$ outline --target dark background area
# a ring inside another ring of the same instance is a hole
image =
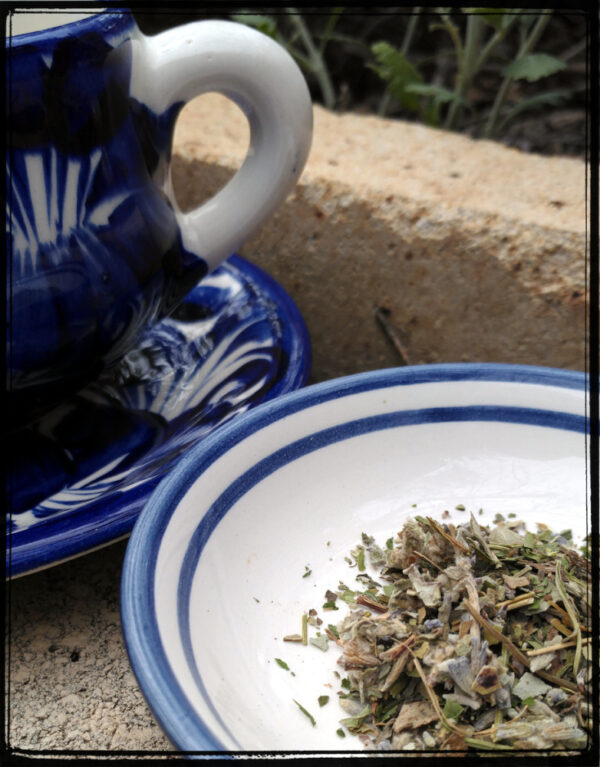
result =
[[[554,11],[535,48],[535,52],[559,58],[565,62],[564,69],[534,82],[523,80],[514,81],[508,93],[506,108],[550,91],[562,94],[555,104],[542,103],[530,106],[508,122],[494,138],[521,150],[550,155],[562,155],[586,158],[586,107],[589,83],[587,72],[588,40],[588,19],[581,11]],[[335,110],[372,114],[379,114],[387,85],[373,69],[374,58],[370,45],[383,41],[401,49],[411,17],[411,8],[351,8],[342,11],[336,22],[334,32],[322,55],[335,92]],[[446,30],[432,27],[440,20],[434,9],[425,8],[416,22],[407,58],[421,73],[425,82],[453,89],[456,75],[456,60],[451,40]],[[503,80],[502,70],[516,55],[520,43],[515,29],[497,47],[470,85],[467,96],[471,109],[461,109],[453,129],[474,137],[481,137],[484,123]],[[134,14],[142,32],[152,35],[171,27],[206,18],[228,19],[242,12],[239,7],[213,9],[200,7],[193,13],[172,8],[167,11],[161,9],[135,10]],[[302,7],[299,12],[315,44],[326,30],[333,8]],[[281,9],[266,7],[250,11],[271,17],[276,22],[278,33],[286,41],[292,38],[294,27],[289,15]],[[388,99],[385,117],[414,121],[423,120],[422,116],[406,108],[396,99]],[[315,103],[323,104],[322,91],[317,78],[309,69],[302,67]],[[452,11],[451,18],[464,38],[466,15]],[[300,44],[295,43],[296,50],[303,50]]]

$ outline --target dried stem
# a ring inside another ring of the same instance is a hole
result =
[[[573,663],[573,673],[575,677],[578,672],[582,649],[582,640],[577,613],[566,591],[562,578],[561,560],[556,563],[555,579],[556,587],[559,592],[565,608],[568,614],[573,630],[573,634],[576,640],[576,648]]]
[[[576,641],[567,641],[553,645],[547,645],[543,647],[528,651],[527,652],[528,657],[532,657],[547,654],[559,650],[570,648],[576,646]],[[586,644],[590,642],[592,638],[586,638],[582,640],[582,644]]]
[[[455,547],[464,553],[470,554],[470,550],[443,529],[441,525],[437,521],[430,517],[426,517],[428,521],[433,528],[437,532]]]
[[[475,610],[468,600],[463,600],[462,604],[469,612],[476,621],[489,633],[501,642],[514,657],[528,669],[530,665],[528,657],[524,654],[513,644],[511,640],[507,637],[498,629]]]

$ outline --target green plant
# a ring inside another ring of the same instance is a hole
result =
[[[468,126],[479,125],[479,135],[497,139],[509,122],[525,111],[559,104],[570,95],[566,89],[540,89],[515,96],[514,83],[536,83],[562,70],[566,65],[562,58],[536,51],[536,47],[552,16],[550,9],[537,12],[510,9],[464,8],[457,12],[443,6],[426,12],[420,7],[398,10],[395,20],[396,39],[367,40],[379,25],[376,15],[357,32],[356,22],[350,35],[339,31],[345,20],[357,19],[350,8],[336,7],[323,14],[301,13],[294,7],[260,14],[242,10],[231,17],[235,20],[253,26],[276,40],[284,46],[319,89],[321,102],[330,110],[342,106],[340,91],[345,86],[331,75],[343,57],[342,66],[366,67],[375,74],[380,85],[378,111],[380,115],[411,113],[427,124],[453,130],[465,130]],[[486,78],[488,97],[483,107],[475,103],[472,94],[481,80]],[[432,53],[420,58],[412,52],[418,37],[421,48]],[[391,28],[387,21],[393,14],[381,15],[389,34]],[[443,48],[444,38],[450,42],[450,49]],[[438,62],[437,71],[432,73],[433,60]],[[397,29],[403,30],[399,39]]]
[[[444,128],[456,129],[461,113],[466,110],[472,115],[474,110],[468,96],[470,88],[498,46],[507,39],[514,28],[518,28],[519,42],[512,59],[502,67],[502,80],[484,125],[483,136],[493,138],[513,118],[522,111],[560,102],[567,94],[565,90],[544,91],[519,101],[503,113],[510,86],[516,80],[537,81],[563,69],[566,63],[558,58],[533,51],[551,16],[550,10],[536,14],[498,9],[475,8],[462,10],[466,20],[463,33],[447,8],[437,8],[440,21],[429,25],[429,31],[444,30],[449,36],[452,43],[455,62],[455,77],[452,89],[436,83],[426,83],[417,68],[408,58],[409,40],[408,31],[414,32],[414,26],[408,28],[404,44],[398,49],[386,42],[375,43],[371,49],[375,58],[374,70],[387,82],[387,95],[395,98],[407,109],[420,112],[423,119],[430,124],[439,126],[442,105],[447,105]],[[414,100],[414,96],[421,97],[421,104]],[[421,9],[415,8],[415,15]]]

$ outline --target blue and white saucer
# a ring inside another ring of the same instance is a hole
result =
[[[306,384],[311,357],[308,333],[300,313],[286,292],[266,273],[239,256],[231,257],[189,293],[174,315],[148,330],[137,346],[116,367],[32,425],[13,436],[9,449],[7,537],[7,574],[14,577],[56,564],[128,535],[147,498],[183,452],[225,422],[255,406]]]

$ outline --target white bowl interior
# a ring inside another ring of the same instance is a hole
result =
[[[192,718],[200,719],[213,748],[232,750],[341,750],[362,748],[355,736],[340,737],[335,733],[344,714],[337,701],[336,659],[339,651],[332,642],[328,650],[282,641],[285,634],[300,633],[302,613],[314,607],[326,625],[340,621],[347,610],[342,602],[338,611],[323,611],[326,589],[335,589],[340,580],[356,588],[355,573],[344,560],[365,531],[382,545],[413,514],[440,516],[447,509],[453,522],[468,521],[471,510],[481,523],[490,523],[496,514],[515,514],[534,530],[538,521],[557,531],[571,528],[578,544],[587,533],[586,438],[583,432],[565,428],[554,411],[549,425],[493,420],[419,422],[422,408],[492,406],[518,420],[533,407],[582,416],[584,395],[580,390],[506,382],[457,381],[391,387],[358,393],[311,406],[270,423],[231,446],[197,477],[173,511],[161,539],[156,562],[154,598],[161,641],[174,676],[187,699]],[[305,707],[317,721],[314,727],[294,701]],[[321,708],[317,697],[329,694],[329,703]],[[290,671],[281,668],[275,659],[286,661]]]

